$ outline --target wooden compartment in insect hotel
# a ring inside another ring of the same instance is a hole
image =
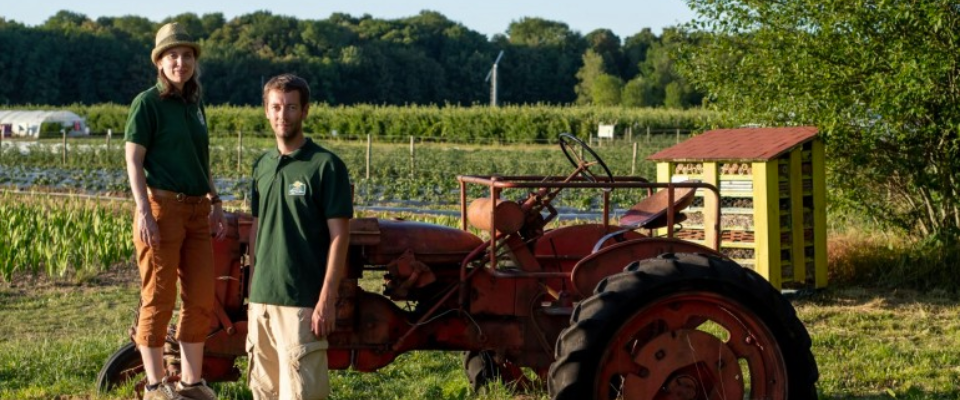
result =
[[[817,136],[817,127],[799,127],[719,129],[708,131],[650,156],[648,160],[657,162],[657,182],[701,181],[715,185],[720,190],[720,249],[723,254],[762,275],[778,288],[819,288],[827,285],[824,146]],[[716,224],[716,197],[699,190],[692,205],[686,210],[687,218],[675,235],[683,239],[705,244],[714,243],[714,230],[704,228]]]

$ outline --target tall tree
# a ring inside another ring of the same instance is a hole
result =
[[[523,103],[543,102],[560,103],[575,102],[576,94],[573,89],[577,82],[575,75],[582,63],[581,58],[586,46],[582,37],[565,23],[536,18],[527,17],[511,23],[507,30],[508,43],[511,50],[502,62],[500,69],[504,84],[503,96],[508,102]]]
[[[578,82],[575,88],[577,95],[577,103],[584,104],[590,104],[593,100],[593,93],[594,87],[598,78],[605,74],[604,64],[601,56],[591,49],[588,49],[583,56],[583,65],[576,75]]]
[[[622,49],[623,57],[623,65],[621,66],[623,73],[622,77],[627,80],[633,79],[639,72],[638,65],[645,61],[649,48],[655,43],[660,41],[660,38],[653,34],[650,28],[644,28],[640,32],[625,39]]]
[[[621,104],[621,92],[623,85],[623,81],[618,77],[608,74],[602,74],[597,79],[594,84],[592,91],[592,104],[603,106],[616,106]]]
[[[691,35],[680,29],[674,28],[665,28],[659,41],[652,43],[648,50],[644,61],[640,63],[638,67],[644,89],[644,96],[652,101],[652,104],[661,105],[672,108],[685,108],[700,105],[702,96],[692,85],[688,84],[686,78],[677,72],[676,63],[677,55],[681,49],[695,46]]]
[[[960,106],[960,13],[955,3],[936,0],[898,1],[870,0],[795,0],[787,3],[763,0],[693,0],[688,3],[701,16],[693,27],[710,34],[702,46],[684,49],[683,65],[686,75],[708,90],[713,104],[741,120],[776,125],[818,125],[825,140],[831,162],[828,179],[833,190],[845,204],[889,224],[903,227],[923,236],[954,239],[960,231]]]
[[[603,58],[604,68],[606,72],[616,76],[622,76],[625,71],[623,67],[625,63],[620,38],[608,29],[597,29],[587,34],[584,38],[589,49],[594,51]]]

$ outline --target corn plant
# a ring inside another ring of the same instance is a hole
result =
[[[53,277],[63,277],[69,274],[93,274],[121,262],[130,260],[133,254],[132,231],[132,215],[130,203],[68,197],[32,196],[5,193],[0,195],[0,220],[4,234],[0,236],[0,277],[8,282],[16,273],[43,274]]]

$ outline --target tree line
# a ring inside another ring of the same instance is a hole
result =
[[[260,105],[262,81],[281,72],[294,72],[306,78],[315,89],[317,101],[333,105],[373,104],[388,105],[462,105],[487,104],[490,100],[490,83],[485,80],[499,51],[505,54],[498,67],[498,102],[502,104],[585,104],[683,108],[699,105],[702,96],[675,72],[667,52],[689,39],[677,28],[668,28],[658,37],[648,27],[623,40],[606,28],[582,35],[564,23],[538,18],[522,18],[511,23],[506,32],[490,38],[436,12],[426,10],[412,17],[390,20],[336,13],[324,20],[307,20],[261,11],[226,20],[221,12],[201,15],[186,13],[155,22],[139,16],[101,17],[93,20],[82,14],[62,10],[35,28],[0,18],[0,96],[0,104],[43,104],[50,105],[112,103],[125,104],[155,81],[156,72],[149,59],[156,30],[171,20],[183,24],[202,45],[201,78],[207,104]]]

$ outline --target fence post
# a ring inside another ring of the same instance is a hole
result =
[[[676,131],[676,143],[680,143],[680,128],[677,128]]]
[[[651,130],[649,126],[647,126],[646,129],[646,139],[647,143],[649,143],[651,139]]]
[[[415,151],[414,142],[415,138],[412,136],[410,136],[410,152],[411,174],[411,178],[415,176]]]
[[[67,160],[67,138],[66,131],[65,129],[61,129],[62,139],[62,165],[66,166]]]
[[[108,129],[105,135],[105,149],[104,153],[109,155],[110,151],[110,147],[111,133],[111,129]]]
[[[370,178],[371,159],[372,149],[372,141],[371,136],[369,133],[367,136],[366,157],[365,162],[366,160],[366,170],[365,177],[368,181]]]
[[[631,176],[635,176],[636,162],[637,159],[638,145],[636,142],[633,142],[633,151],[631,167]]]
[[[242,176],[243,172],[242,167],[242,151],[243,147],[242,138],[242,131],[238,129],[238,135],[237,158],[237,172]]]

